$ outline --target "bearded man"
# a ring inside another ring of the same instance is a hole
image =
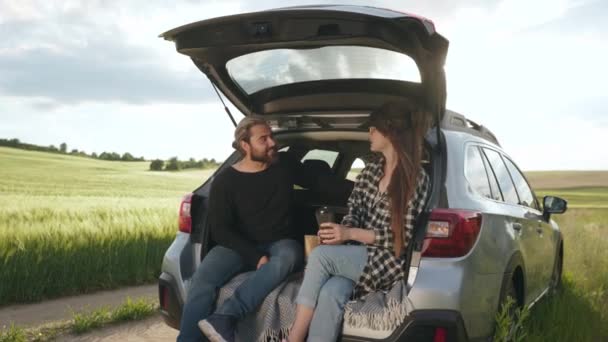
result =
[[[279,157],[277,146],[267,122],[260,118],[247,117],[240,122],[235,130],[233,146],[244,155],[243,159],[218,174],[213,181],[209,197],[208,220],[212,239],[216,244],[204,258],[192,278],[182,317],[178,341],[199,341],[205,339],[202,333],[212,341],[233,341],[238,320],[256,309],[270,292],[291,273],[301,268],[303,264],[303,249],[297,238],[292,222],[292,192],[295,184],[306,184],[308,180],[298,178],[306,177],[304,172],[299,172],[300,163],[290,161],[284,156]],[[221,306],[215,308],[218,290],[237,274],[250,270],[255,272],[236,289],[233,296],[225,301]]]

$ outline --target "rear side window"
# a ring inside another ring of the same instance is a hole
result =
[[[487,157],[490,164],[495,174],[505,202],[513,204],[519,204],[519,199],[512,180],[510,175],[505,164],[502,159],[499,153],[493,150],[484,148],[484,152]]]
[[[503,201],[503,197],[494,172],[491,167],[487,158],[484,153],[480,153],[487,173],[489,182],[493,197],[491,197],[495,200],[499,201]]]
[[[515,184],[518,193],[520,198],[520,204],[526,206],[533,208],[538,209],[534,196],[526,180],[515,164],[510,160],[508,158],[504,158],[505,162]]]
[[[359,158],[357,158],[352,164],[350,169],[347,174],[347,179],[352,181],[356,181],[356,178],[365,166],[365,164],[363,160]]]
[[[489,198],[493,198],[486,170],[479,150],[477,146],[470,146],[467,150],[466,157],[465,170],[466,176],[470,185],[474,191],[482,196]]]

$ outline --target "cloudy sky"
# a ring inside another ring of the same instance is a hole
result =
[[[173,44],[157,37],[160,33],[183,24],[217,16],[302,4],[325,3],[323,0],[294,2],[273,0],[247,1],[145,1],[141,0],[123,1],[52,1],[0,0],[0,138],[17,138],[23,141],[43,145],[67,143],[68,147],[98,153],[105,151],[128,152],[148,158],[191,157],[224,159],[230,151],[230,138],[233,127],[208,82],[187,57],[176,53]],[[492,129],[504,148],[524,170],[608,169],[608,86],[608,2],[601,0],[515,0],[483,1],[445,0],[389,1],[374,1],[374,6],[421,14],[433,20],[438,31],[451,41],[446,68],[448,83],[448,107]],[[353,1],[349,4],[371,5],[370,1]]]

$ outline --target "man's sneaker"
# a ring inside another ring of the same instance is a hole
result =
[[[235,333],[236,319],[231,316],[219,314],[212,314],[212,315],[203,320],[199,321],[198,325],[201,330],[206,337],[212,342],[235,342]]]

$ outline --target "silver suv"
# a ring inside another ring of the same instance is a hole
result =
[[[215,87],[245,115],[262,115],[270,122],[281,150],[300,160],[310,171],[330,182],[332,191],[323,192],[294,188],[297,227],[303,235],[316,232],[314,211],[321,206],[344,207],[353,183],[353,174],[369,160],[368,132],[360,126],[372,110],[386,101],[403,98],[421,103],[432,110],[434,126],[426,136],[424,166],[431,177],[432,184],[426,209],[415,228],[413,242],[408,245],[407,300],[411,309],[401,325],[391,330],[360,329],[344,324],[341,341],[394,341],[405,340],[452,341],[487,340],[493,335],[495,314],[508,295],[513,297],[519,307],[530,306],[560,284],[563,258],[563,239],[558,227],[550,218],[551,213],[564,213],[568,204],[561,198],[546,196],[541,206],[525,177],[489,130],[445,108],[446,88],[443,65],[447,54],[448,41],[436,32],[431,20],[409,14],[376,8],[351,6],[310,6],[285,8],[205,20],[168,31],[161,36],[175,43],[178,51],[189,56]],[[201,260],[213,245],[206,222],[208,197],[213,176],[184,198],[179,210],[179,232],[165,255],[159,280],[159,301],[165,322],[177,330],[190,279]],[[242,157],[236,151],[219,167],[218,172],[236,162]]]

